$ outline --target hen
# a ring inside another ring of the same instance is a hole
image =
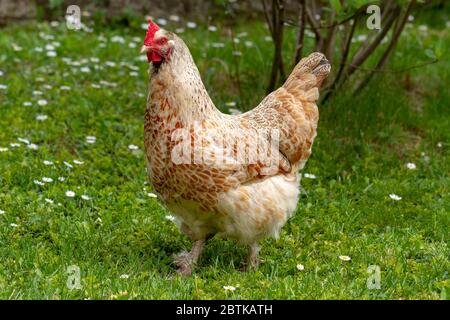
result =
[[[330,65],[322,53],[314,53],[300,61],[282,87],[271,93],[255,109],[240,115],[229,115],[221,113],[214,105],[203,84],[199,72],[185,43],[175,34],[161,28],[149,19],[149,26],[142,50],[148,56],[150,81],[145,120],[145,146],[149,179],[161,201],[174,216],[181,231],[194,241],[192,250],[175,255],[175,262],[181,275],[190,275],[198,260],[206,240],[217,234],[249,245],[249,253],[244,264],[245,269],[256,268],[258,264],[259,240],[268,236],[277,237],[281,228],[296,210],[299,193],[300,172],[310,155],[319,117],[316,102],[319,96],[319,87],[330,71]]]

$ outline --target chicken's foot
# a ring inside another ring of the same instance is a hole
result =
[[[259,265],[259,264],[263,261],[258,258],[258,254],[261,248],[258,244],[257,241],[250,246],[248,255],[247,256],[244,262],[244,265],[242,269],[244,271],[256,270]]]
[[[206,240],[203,239],[195,241],[191,250],[189,253],[185,251],[178,254],[174,257],[174,262],[178,268],[177,271],[180,274],[184,276],[190,276],[199,258],[204,246]]]

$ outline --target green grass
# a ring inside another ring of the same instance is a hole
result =
[[[296,215],[283,228],[280,238],[263,240],[261,256],[266,261],[256,272],[244,273],[237,271],[247,250],[231,241],[214,239],[209,242],[196,272],[190,279],[177,276],[170,255],[190,247],[190,243],[165,216],[170,214],[146,194],[152,190],[146,182],[143,148],[143,122],[147,85],[147,63],[137,60],[140,42],[146,31],[135,29],[100,29],[91,33],[67,31],[62,25],[54,29],[44,23],[9,27],[0,33],[0,83],[9,87],[0,90],[0,147],[10,149],[0,153],[0,228],[0,298],[7,299],[240,299],[447,299],[450,291],[449,271],[450,161],[449,61],[445,61],[405,73],[380,74],[360,96],[354,97],[344,89],[333,99],[321,107],[321,119],[313,153],[304,172],[315,174],[317,179],[302,179],[303,191]],[[239,108],[247,110],[263,99],[272,55],[272,45],[263,39],[268,33],[260,24],[246,23],[235,32],[249,32],[238,46],[243,56],[233,57],[230,39],[225,32],[209,33],[204,27],[181,34],[191,48],[212,98],[220,109],[227,111],[226,102],[236,101]],[[430,30],[424,35],[414,26],[403,38],[388,68],[399,69],[428,60],[422,49],[437,43],[448,53],[449,30]],[[381,270],[381,290],[371,290],[366,285],[369,265],[378,265]],[[81,289],[69,289],[67,268],[72,265],[80,267]],[[44,46],[53,41],[59,42],[57,57],[47,58]],[[9,146],[19,138],[25,138],[38,145],[38,150],[28,149],[23,142],[17,149]],[[294,32],[287,31],[286,58],[292,53]],[[50,176],[54,181],[41,186],[32,182]],[[125,44],[108,41],[115,35],[124,36]],[[206,43],[223,42],[226,48],[211,48]],[[133,37],[138,37],[137,48],[127,47]],[[94,144],[86,144],[86,136],[97,136]],[[36,121],[37,114],[47,114],[48,120]],[[417,170],[406,169],[407,162],[416,163]],[[237,287],[234,292],[224,291],[225,284]],[[391,192],[401,196],[401,201],[389,199]],[[340,261],[338,255],[349,255],[352,261]],[[63,58],[81,62],[79,66],[66,63]],[[101,33],[107,40],[102,48],[98,38]],[[75,199],[64,195],[69,189],[76,193]],[[38,106],[38,99],[47,99],[48,105]],[[303,53],[311,52],[312,38]],[[85,66],[90,67],[90,74],[79,71]],[[44,40],[41,35],[52,35],[54,40]],[[139,146],[138,150],[129,150],[130,143]],[[45,166],[43,160],[53,161],[55,165]],[[33,90],[42,91],[42,96],[33,96]],[[116,62],[114,67],[105,66],[106,61]],[[297,270],[296,264],[304,264],[304,271]],[[254,46],[246,47],[243,41],[252,41]],[[34,52],[35,47],[44,47],[44,52]],[[83,161],[82,165],[73,164],[74,158]],[[14,52],[13,43],[24,49]],[[69,91],[60,90],[60,86],[71,86]],[[239,72],[240,89],[236,79],[237,68]],[[66,167],[64,161],[70,162],[74,168]],[[102,80],[116,85],[100,84]],[[85,193],[91,200],[81,199]]]

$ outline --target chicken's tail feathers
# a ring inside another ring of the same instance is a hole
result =
[[[331,66],[325,55],[319,52],[314,52],[307,57],[303,58],[295,67],[283,86],[286,90],[293,92],[300,90],[304,92],[315,88],[318,90],[326,78],[329,74],[331,70]]]

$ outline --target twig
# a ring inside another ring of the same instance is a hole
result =
[[[263,8],[263,10],[266,22],[268,26],[269,30],[270,34],[271,32],[272,39],[274,39],[274,28],[268,14],[267,4],[266,6],[265,0],[261,0]]]
[[[391,52],[397,43],[400,36],[408,19],[408,17],[414,4],[415,4],[415,0],[409,2],[408,6],[403,15],[401,19],[396,26],[394,31],[390,42],[376,66],[374,70],[372,70],[370,74],[360,83],[354,93],[357,94],[362,91],[362,90],[368,83],[375,73],[381,70],[387,61]]]
[[[368,68],[362,67],[358,67],[358,70],[370,72],[380,73],[391,74],[397,74],[406,72],[415,69],[420,68],[437,63],[441,62],[442,61],[438,59],[434,59],[420,64],[415,65],[400,69],[396,70],[384,69]]]
[[[396,7],[395,9],[388,18],[385,25],[379,33],[375,38],[368,46],[364,48],[360,48],[355,55],[351,63],[345,71],[343,81],[344,81],[351,75],[355,72],[357,68],[365,62],[365,61],[373,52],[379,45],[386,35],[390,29],[393,23],[398,17],[400,11],[400,7]]]
[[[300,60],[303,47],[304,39],[305,21],[306,17],[305,6],[305,0],[300,0],[299,3],[298,26],[299,25],[300,27],[297,33],[297,36],[295,52],[293,59],[292,68],[292,70],[295,66]]]
[[[310,9],[306,6],[305,5],[306,16],[309,23],[310,24],[315,35],[316,41],[316,49],[317,51],[321,51],[321,49],[323,41],[323,37],[319,29],[319,27],[312,14]]]

